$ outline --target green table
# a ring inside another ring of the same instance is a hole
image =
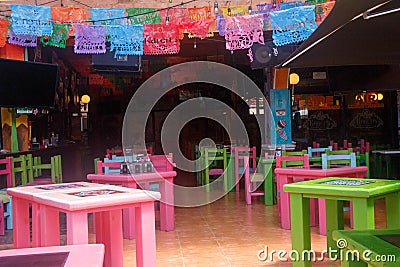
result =
[[[393,229],[389,230],[383,229],[377,230],[337,230],[333,231],[333,239],[343,244],[342,254],[345,256],[342,259],[342,267],[346,267],[359,266],[363,262],[367,263],[371,266],[384,267],[396,267],[400,266],[400,229]],[[359,260],[352,261],[351,255],[360,255]],[[397,240],[397,243],[392,241]]]
[[[374,229],[374,200],[382,198],[386,198],[386,216],[387,228],[400,228],[400,182],[393,180],[352,178],[331,177],[320,179],[288,184],[284,185],[284,191],[290,193],[291,230],[292,232],[292,249],[300,252],[311,249],[310,222],[310,198],[324,198],[326,201],[326,211],[327,249],[337,249],[336,243],[332,237],[332,230],[344,229],[343,218],[343,201],[351,201],[353,206],[353,226],[355,230]],[[293,262],[293,266],[311,266],[311,261],[306,259]]]

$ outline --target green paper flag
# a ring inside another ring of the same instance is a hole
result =
[[[68,37],[68,32],[71,25],[69,24],[54,24],[53,22],[53,31],[51,36],[43,36],[39,39],[43,45],[47,45],[61,48],[65,48],[66,46],[66,41]]]
[[[158,24],[162,22],[160,15],[157,8],[126,8],[126,11],[132,24],[138,25],[151,24]]]

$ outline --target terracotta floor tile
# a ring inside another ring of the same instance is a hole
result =
[[[271,261],[263,261],[258,258],[259,251],[267,249],[291,251],[291,230],[280,229],[277,213],[277,206],[265,206],[262,201],[254,201],[252,205],[247,205],[242,194],[229,193],[227,196],[207,206],[192,208],[185,208],[177,207],[175,211],[175,231],[161,232],[159,228],[159,220],[156,224],[156,251],[158,267],[243,267],[266,266],[278,266],[287,267],[291,266],[291,262],[283,262],[276,258]],[[124,240],[124,267],[135,266],[135,253],[136,247],[135,240]],[[318,234],[318,227],[311,227],[312,249],[319,252],[326,248],[326,237]],[[0,236],[0,249],[12,249],[12,230],[7,230],[5,236]],[[313,262],[313,266],[324,267],[339,267],[341,262],[332,262],[327,259],[321,262]],[[376,228],[385,228],[385,215],[376,220]],[[378,201],[376,209],[376,214],[384,213],[384,201]],[[90,229],[89,240],[90,244],[95,242],[95,236]],[[62,243],[65,243],[65,232],[62,232]]]

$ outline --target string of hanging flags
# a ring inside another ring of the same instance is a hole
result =
[[[106,52],[107,41],[109,42],[111,51],[115,51],[115,55],[150,55],[173,54],[180,53],[180,42],[186,32],[190,38],[194,37],[201,38],[212,37],[216,33],[225,37],[227,50],[249,49],[254,43],[264,44],[263,31],[271,30],[274,44],[278,46],[305,41],[330,12],[334,5],[334,1],[316,0],[284,2],[276,1],[266,4],[258,4],[254,10],[246,5],[222,7],[216,13],[210,6],[186,8],[181,6],[174,8],[94,8],[43,6],[35,6],[10,4],[11,16],[2,15],[5,19],[0,20],[0,47],[4,46],[6,42],[16,45],[34,47],[40,42],[44,45],[65,48],[67,39],[74,36],[74,52],[78,54],[97,54]]]

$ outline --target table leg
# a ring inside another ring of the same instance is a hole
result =
[[[290,229],[290,202],[289,193],[284,192],[283,189],[283,185],[289,183],[288,179],[286,175],[277,175],[277,184],[278,204],[278,213],[280,214],[280,218],[281,226],[284,229]]]
[[[396,192],[386,196],[385,200],[386,212],[386,228],[400,228],[400,192]]]
[[[136,234],[135,233],[135,228],[134,224],[135,218],[135,209],[133,208],[124,208],[123,211],[123,238],[131,240],[135,239]]]
[[[378,165],[379,158],[377,154],[378,153],[373,153],[373,163],[372,167],[373,172],[371,173],[371,177],[375,177],[380,178],[378,170]]]
[[[136,238],[135,229],[135,208],[124,208],[122,212],[123,220],[123,238],[132,240]],[[127,183],[125,186],[129,188],[137,188],[137,184],[135,183]]]
[[[247,206],[252,204],[252,198],[250,190],[251,190],[250,173],[249,167],[248,164],[249,161],[247,160],[249,159],[247,156],[244,162],[244,172],[245,188],[245,197]],[[247,167],[246,165],[247,163]]]
[[[95,233],[96,239],[96,243],[100,244],[104,243],[105,236],[104,238],[103,234],[105,232],[103,222],[103,217],[101,212],[97,212],[93,214],[94,216],[94,225],[96,230]]]
[[[303,252],[311,250],[311,244],[310,221],[310,202],[308,198],[303,198],[302,194],[292,193],[290,195],[290,207],[292,215],[291,220],[292,247],[293,251],[297,251],[300,256],[300,259],[293,261],[292,266],[295,267],[312,267],[311,260],[306,259],[302,259]]]
[[[388,179],[392,178],[392,172],[391,163],[391,159],[390,155],[385,155],[386,167],[387,174],[386,177]]]
[[[352,198],[353,208],[353,216],[354,230],[359,230],[374,229],[375,224],[374,219],[374,199],[372,198],[354,198],[353,200]]]
[[[340,230],[344,229],[343,201],[339,200],[325,199],[325,203],[326,217],[325,219],[326,223],[327,249],[329,252],[331,248],[332,249],[338,251],[337,242],[333,240],[332,236],[332,232],[335,230]]]
[[[381,154],[377,155],[377,175],[379,175],[379,178],[383,178],[382,169],[382,162],[383,160],[381,155],[379,155]]]
[[[30,248],[30,231],[29,208],[29,202],[23,199],[13,196],[12,210],[13,222],[13,234],[14,248]]]
[[[37,203],[33,203],[31,204],[32,208],[32,247],[40,247],[41,245],[41,235],[40,226],[41,228],[40,219],[40,205]]]
[[[103,221],[103,231],[102,235],[105,248],[104,263],[104,267],[123,267],[123,244],[122,221],[122,209],[118,209],[116,210],[106,211],[99,213]],[[154,207],[153,209],[153,217],[154,215]],[[153,222],[154,225],[154,219]]]
[[[277,178],[278,193],[280,200],[280,206],[278,203],[278,213],[280,209],[281,227],[284,229],[290,230],[290,220],[291,216],[290,211],[290,197],[289,193],[285,192],[284,193],[283,186],[286,184],[292,183],[293,179],[285,175],[280,175]],[[316,215],[317,210],[316,209],[316,200],[311,200],[313,201],[309,201],[312,208],[310,212],[310,217],[311,219],[310,224],[311,226],[315,226],[317,222]]]
[[[171,179],[164,179],[166,180],[159,183],[161,195],[160,206],[160,230],[163,231],[170,231],[174,230],[174,191],[173,178]]]
[[[88,244],[88,213],[84,211],[80,211],[78,212],[68,212],[66,216],[67,222],[67,245],[86,244]],[[96,232],[100,230],[96,229]]]
[[[265,179],[264,182],[264,199],[265,205],[273,205],[274,203],[274,194],[273,189],[274,191],[273,178],[273,171],[272,164],[264,164],[263,169]]]
[[[354,230],[355,229],[361,230],[366,229],[374,229],[374,199],[370,198],[364,199],[357,198],[352,200],[353,205],[352,206]],[[341,266],[346,267],[364,267],[368,266],[368,264],[356,259],[352,261],[351,254],[346,254],[347,250],[345,247],[342,251],[344,257],[345,257],[342,261]],[[346,256],[346,255],[350,255],[351,256]]]
[[[52,208],[47,207],[41,204],[40,209],[40,234],[41,246],[59,246],[60,242],[59,211]]]
[[[359,260],[352,261],[350,260],[346,260],[346,258],[341,260],[341,267],[366,267],[367,265],[367,264]],[[352,257],[350,256],[354,254],[347,249],[342,249],[343,255],[351,255],[348,257]]]
[[[136,210],[136,241],[136,267],[156,267],[156,252],[155,229],[154,206],[154,202],[146,202],[140,203]]]
[[[239,168],[239,161],[238,157],[234,157],[235,162],[234,165],[234,170],[235,184],[236,192],[239,192],[239,183],[240,179]]]
[[[228,166],[227,164],[228,172],[228,188],[231,192],[235,192],[236,187],[235,185],[235,181],[234,164],[233,157],[231,157],[228,153],[227,156]]]
[[[319,231],[320,235],[326,235],[326,204],[325,199],[320,198],[319,200],[318,198],[318,205],[319,227]]]

